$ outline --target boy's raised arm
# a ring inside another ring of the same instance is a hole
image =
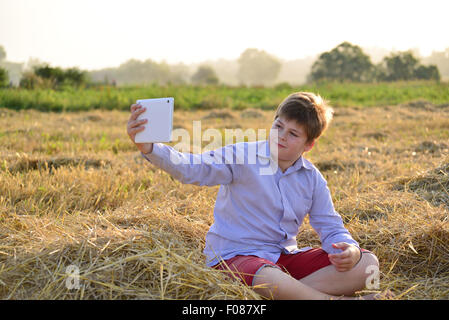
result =
[[[203,185],[210,186],[222,184],[229,184],[233,181],[237,166],[234,165],[234,161],[235,145],[229,145],[212,151],[208,151],[201,154],[183,153],[179,152],[172,147],[161,143],[154,143],[152,152],[147,154],[141,153],[143,157],[156,166],[167,172],[182,183],[203,186]]]
[[[144,125],[148,125],[146,120],[137,120],[138,116],[146,110],[140,104],[133,104],[130,108],[131,114],[127,126],[127,132],[131,140],[140,151],[143,157],[156,166],[171,174],[174,178],[186,184],[205,185],[210,186],[222,184],[228,184],[232,182],[235,175],[234,157],[235,145],[229,145],[219,149],[212,151],[205,152],[201,154],[182,153],[169,146],[159,143],[136,143],[135,138],[136,134],[144,129]]]

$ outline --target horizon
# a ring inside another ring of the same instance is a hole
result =
[[[192,61],[193,62],[177,61],[171,62],[164,59],[160,60],[153,59],[152,57],[145,57],[141,58],[131,57],[123,61],[118,62],[117,64],[93,69],[80,68],[80,66],[71,64],[65,65],[59,65],[40,59],[39,57],[31,56],[25,61],[17,61],[9,59],[8,49],[0,43],[0,47],[4,48],[7,54],[6,61],[12,63],[16,63],[25,65],[35,59],[44,65],[47,64],[52,67],[71,68],[78,68],[87,71],[97,71],[110,68],[117,68],[121,65],[131,60],[135,60],[143,62],[150,60],[158,64],[165,63],[169,65],[174,65],[183,64],[187,66],[193,66],[222,61],[233,62],[239,59],[240,55],[233,57],[226,58],[226,57],[205,58],[204,60]],[[435,50],[427,55],[423,55],[418,48],[412,48],[401,50],[389,49],[378,47],[362,47],[355,43],[350,43],[353,45],[359,46],[363,51],[366,54],[370,57],[372,62],[374,63],[373,58],[373,54],[370,53],[370,50],[374,50],[378,52],[385,52],[385,55],[398,52],[411,51],[418,59],[430,57],[433,52],[440,52],[439,50]],[[281,63],[285,63],[300,60],[313,59],[317,58],[323,52],[332,50],[334,47],[327,50],[303,57],[288,59],[274,55],[263,48],[255,48],[264,51],[278,59]],[[444,47],[441,51],[445,51]],[[335,45],[335,47],[340,44],[341,43]]]
[[[275,56],[282,61],[288,61],[313,57],[331,49],[344,41],[366,48],[376,48],[391,51],[417,50],[422,57],[428,56],[434,51],[442,51],[449,47],[449,43],[434,34],[447,29],[444,18],[444,5],[440,1],[428,0],[423,7],[422,1],[379,1],[361,4],[353,0],[336,3],[322,0],[313,3],[285,1],[272,2],[262,1],[246,1],[242,3],[234,1],[212,3],[204,0],[186,3],[181,1],[145,2],[134,0],[123,1],[51,0],[1,0],[0,5],[0,44],[6,51],[8,61],[27,64],[31,58],[60,67],[77,67],[84,70],[97,70],[116,67],[131,59],[143,61],[149,59],[159,63],[178,64],[198,64],[206,61],[235,60],[246,48],[257,48]],[[147,11],[149,16],[146,20],[140,19]]]

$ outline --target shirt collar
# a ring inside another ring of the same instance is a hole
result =
[[[270,151],[269,144],[268,140],[262,140],[257,142],[257,154],[259,157],[267,159],[270,158]],[[309,170],[312,170],[313,168],[310,162],[306,160],[302,155],[295,163],[294,162],[293,169],[294,171],[298,170],[303,167]]]

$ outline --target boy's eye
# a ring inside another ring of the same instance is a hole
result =
[[[278,124],[273,125],[277,128],[282,128],[282,126]],[[295,137],[297,137],[299,136],[291,132],[289,133]]]

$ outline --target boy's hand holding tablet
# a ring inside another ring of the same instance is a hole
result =
[[[145,130],[144,124],[148,124],[148,119],[137,120],[138,116],[147,111],[139,104],[132,104],[131,107],[131,115],[128,121],[127,132],[131,140],[143,154],[151,153],[153,148],[153,143],[135,143],[135,137],[138,132]]]
[[[131,104],[131,115],[128,121],[127,132],[131,140],[143,154],[147,154],[152,152],[154,142],[167,142],[171,141],[171,136],[173,116],[174,99],[170,97],[167,98],[137,100],[136,104]],[[147,125],[151,120],[151,126]]]

